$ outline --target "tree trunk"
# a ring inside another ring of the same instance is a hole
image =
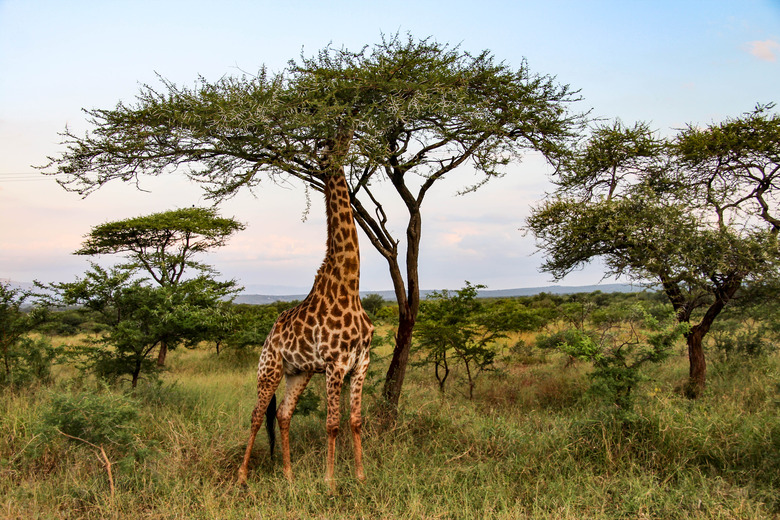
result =
[[[739,272],[735,272],[725,278],[723,282],[711,289],[711,295],[715,298],[706,310],[700,322],[696,325],[691,326],[690,331],[685,335],[688,347],[689,363],[689,379],[684,390],[685,396],[691,399],[695,399],[701,396],[706,386],[706,364],[703,346],[703,340],[717,317],[741,286],[744,274]],[[678,323],[689,323],[694,308],[693,301],[690,296],[680,289],[678,284],[661,275],[660,279],[663,285],[665,293],[676,310]]]
[[[416,318],[416,316],[412,316],[408,309],[403,310],[405,311],[399,313],[399,324],[396,336],[396,343],[393,351],[393,355],[386,375],[383,392],[383,396],[387,406],[390,417],[393,418],[397,415],[397,408],[408,362],[412,339],[412,334]]]
[[[386,376],[382,394],[385,402],[387,419],[393,421],[397,415],[398,404],[408,362],[411,347],[413,331],[419,309],[420,293],[418,273],[419,248],[421,232],[421,217],[418,207],[409,207],[410,217],[407,231],[406,278],[408,285],[406,290],[397,257],[387,257],[399,307],[399,323],[393,355]]]
[[[469,392],[469,400],[473,400],[473,395],[474,383],[471,372],[470,366],[468,360],[464,358],[464,364],[466,369],[468,382]]]
[[[137,386],[141,369],[142,361],[137,359],[135,368],[132,374],[132,381],[131,386],[134,390]]]
[[[167,346],[167,342],[163,340],[160,343],[159,353],[158,354],[157,365],[161,367],[165,365],[166,358],[168,349]]]
[[[694,399],[700,397],[705,388],[706,380],[706,364],[703,347],[704,330],[699,326],[695,326],[686,337],[687,341],[690,367],[689,368],[689,379],[685,389],[685,394],[687,398]]]
[[[3,357],[5,370],[7,378],[10,378],[10,368],[8,352],[10,340],[6,339],[5,336],[2,338],[3,352]]]
[[[396,342],[386,376],[382,393],[386,410],[385,418],[393,421],[396,417],[398,404],[411,349],[412,335],[419,309],[420,293],[418,267],[422,222],[420,207],[425,193],[435,179],[429,179],[421,189],[419,194],[415,197],[404,182],[405,169],[400,167],[391,159],[392,166],[389,177],[409,212],[409,219],[406,231],[406,277],[403,276],[398,258],[397,248],[399,241],[395,240],[385,226],[387,219],[383,208],[365,184],[359,186],[368,196],[376,207],[374,212],[368,211],[356,197],[352,196],[353,215],[376,249],[387,260],[399,310],[399,325],[396,335]],[[452,162],[450,169],[458,165]]]
[[[450,371],[448,365],[446,357],[446,350],[442,356],[442,360],[435,362],[435,373],[437,380],[439,383],[439,389],[442,394],[446,393],[445,392],[445,384],[448,377]],[[440,366],[443,370],[443,374],[440,375]]]

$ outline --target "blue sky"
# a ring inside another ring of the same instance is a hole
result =
[[[551,75],[581,91],[583,100],[577,108],[598,117],[647,122],[665,134],[688,123],[705,124],[750,110],[758,102],[780,101],[780,1],[447,1],[273,1],[78,1],[0,0],[0,279],[66,281],[87,270],[87,259],[71,255],[93,224],[205,202],[198,188],[177,177],[148,180],[142,193],[130,185],[111,184],[85,199],[62,190],[52,179],[40,176],[32,169],[60,150],[58,133],[67,125],[79,133],[89,129],[81,108],[110,108],[120,100],[131,101],[141,83],[158,84],[157,74],[181,84],[192,84],[199,75],[209,79],[255,72],[264,64],[274,71],[282,69],[289,58],[312,54],[329,43],[354,49],[379,41],[381,33],[409,32],[419,38],[430,36],[474,52],[489,48],[497,58],[517,67],[525,57],[532,72]],[[424,288],[458,288],[466,279],[495,289],[547,285],[550,276],[537,271],[543,257],[534,253],[534,239],[519,230],[530,207],[551,189],[544,164],[532,155],[509,168],[507,176],[466,197],[454,194],[472,179],[466,170],[437,186],[423,205],[423,247],[420,262],[421,283]],[[307,197],[300,186],[269,186],[253,197],[245,193],[223,205],[222,212],[249,224],[227,247],[205,258],[226,276],[236,278],[251,291],[307,290],[324,253],[324,222],[317,194],[309,218],[302,222]],[[379,290],[391,288],[384,261],[363,238],[363,289]],[[564,279],[566,285],[596,283],[602,276],[597,264]],[[405,222],[400,214],[394,229],[401,236]]]

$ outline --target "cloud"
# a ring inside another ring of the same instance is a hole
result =
[[[764,61],[775,62],[777,58],[776,53],[780,48],[780,43],[772,39],[769,39],[761,41],[752,41],[747,43],[749,53],[758,58]]]

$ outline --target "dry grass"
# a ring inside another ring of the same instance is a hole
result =
[[[777,357],[737,367],[712,367],[708,393],[695,404],[679,396],[674,388],[684,376],[685,360],[677,356],[656,369],[641,390],[637,417],[631,422],[616,422],[607,410],[593,406],[587,398],[587,366],[578,363],[565,369],[566,359],[529,352],[504,361],[499,372],[482,375],[472,402],[455,390],[441,396],[428,369],[410,369],[397,423],[392,427],[377,423],[374,397],[366,398],[365,457],[368,480],[364,485],[353,479],[350,435],[340,435],[337,451],[338,494],[331,496],[323,482],[325,450],[324,420],[317,414],[295,417],[292,429],[294,483],[284,481],[278,461],[269,461],[265,440],[258,439],[247,489],[235,485],[235,474],[243,453],[254,396],[254,356],[244,360],[203,350],[175,350],[161,384],[145,382],[128,398],[138,412],[132,445],[107,448],[116,488],[113,499],[105,466],[89,446],[60,436],[45,441],[38,427],[55,394],[77,396],[84,392],[124,394],[125,388],[101,389],[88,382],[71,386],[63,370],[52,387],[4,394],[0,400],[0,518],[386,518],[611,519],[616,518],[723,519],[776,518],[780,513],[780,361]],[[311,382],[321,393],[322,380]]]

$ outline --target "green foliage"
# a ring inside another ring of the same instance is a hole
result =
[[[399,321],[399,306],[396,304],[390,304],[382,307],[377,311],[376,318],[378,321],[382,321],[388,323],[392,323],[397,325]]]
[[[433,292],[422,305],[415,335],[418,349],[425,353],[424,363],[432,365],[442,393],[449,375],[451,363],[462,365],[466,372],[469,397],[473,397],[475,381],[480,373],[491,368],[498,353],[495,346],[496,340],[506,337],[504,333],[509,320],[502,314],[486,309],[482,301],[477,298],[478,289],[485,287],[466,282],[466,286],[452,294],[448,291]]]
[[[536,331],[548,325],[555,317],[557,313],[554,308],[536,308],[516,298],[501,298],[503,299],[490,300],[484,301],[485,310],[493,315],[494,326],[506,331]]]
[[[69,309],[54,309],[46,308],[45,316],[42,322],[37,326],[35,330],[43,334],[61,336],[73,336],[82,333],[100,333],[104,328],[95,320],[100,318],[95,313],[83,307]]]
[[[216,209],[193,208],[174,210],[107,223],[94,227],[76,254],[90,255],[126,253],[131,261],[114,269],[117,274],[114,284],[122,284],[141,271],[147,273],[161,289],[155,296],[157,300],[155,313],[160,324],[153,338],[159,345],[158,363],[164,364],[168,349],[183,341],[192,345],[204,339],[214,339],[218,345],[229,334],[234,316],[218,301],[234,295],[239,289],[234,281],[218,282],[211,277],[216,273],[210,266],[194,261],[193,256],[224,245],[233,233],[244,228],[242,223],[218,216]],[[135,387],[138,374],[149,352],[139,336],[134,339],[136,355],[133,383]],[[65,301],[77,302],[92,299],[94,295],[82,294]],[[184,278],[185,271],[196,271],[197,277]],[[114,324],[114,333],[118,337],[121,326]],[[101,366],[114,365],[101,362]],[[112,290],[109,285],[102,290]],[[94,284],[89,290],[97,290]],[[58,290],[66,291],[64,286]]]
[[[573,328],[568,328],[552,333],[542,333],[537,336],[535,341],[538,348],[549,350],[559,348],[563,345],[588,345],[596,343],[596,339],[581,329]],[[588,331],[592,334],[595,334],[595,331]]]
[[[186,172],[217,196],[231,195],[243,186],[257,187],[264,172],[295,175],[319,187],[316,177],[322,175],[321,153],[340,156],[334,170],[343,165],[354,168],[356,177],[378,173],[376,165],[399,164],[399,172],[438,173],[429,177],[428,184],[471,156],[474,167],[490,176],[499,174],[511,157],[526,148],[537,148],[549,156],[559,156],[582,118],[568,114],[565,106],[578,96],[567,86],[556,85],[552,77],[530,73],[525,62],[515,71],[486,51],[475,54],[428,39],[394,36],[356,52],[329,46],[312,57],[293,61],[282,71],[273,75],[263,68],[255,76],[225,77],[211,84],[202,78],[195,88],[183,88],[163,79],[162,89],[143,86],[134,105],[120,103],[113,109],[88,110],[95,130],[84,138],[68,133],[68,151],[59,158],[52,158],[51,164],[65,186],[85,194],[113,179],[129,181],[141,174],[160,175],[174,165],[198,164]],[[336,148],[337,141],[346,139],[347,150]],[[414,141],[422,143],[422,150],[408,146]],[[369,190],[367,182],[360,187]]]
[[[0,283],[0,355],[2,355],[2,366],[0,370],[0,386],[19,386],[27,384],[35,380],[45,381],[49,378],[51,364],[54,358],[54,354],[49,343],[44,340],[34,340],[25,336],[43,321],[45,314],[44,309],[37,307],[28,311],[21,309],[25,301],[32,296],[31,292],[15,288],[5,283]]]
[[[257,305],[239,304],[232,307],[235,318],[235,323],[232,331],[226,338],[225,342],[228,348],[242,350],[251,347],[258,347],[262,346],[273,325],[281,312],[297,305],[298,301],[285,302],[279,301],[265,305]]]
[[[90,281],[96,284],[84,288],[86,300],[72,300],[68,303],[81,303],[100,312],[107,331],[79,351],[87,358],[83,367],[93,371],[100,377],[111,381],[130,376],[132,386],[135,387],[142,373],[151,377],[156,375],[158,368],[149,357],[153,349],[158,346],[160,339],[159,329],[161,323],[155,309],[166,302],[160,291],[139,282],[131,282],[127,280],[117,283],[117,277],[123,278],[123,274],[113,271],[105,271],[94,265]],[[94,300],[90,295],[104,294],[106,287],[111,287],[110,300]],[[62,284],[60,287],[67,293],[70,284]],[[73,284],[80,284],[83,280]]]
[[[602,348],[593,338],[582,331],[578,329],[571,329],[561,335],[561,341],[555,346],[568,355],[574,358],[597,362],[603,360]]]
[[[132,447],[138,434],[138,423],[139,411],[137,403],[131,399],[105,389],[101,392],[84,391],[76,393],[56,391],[51,394],[49,405],[42,413],[39,432],[49,439],[65,434],[71,442],[85,442],[122,452]]]
[[[671,355],[676,341],[689,331],[687,324],[676,324],[668,311],[664,321],[658,320],[641,305],[626,306],[619,303],[592,310],[580,323],[579,327],[564,329],[552,334],[542,334],[537,337],[537,347],[546,349],[557,348],[571,358],[588,361],[593,365],[591,390],[592,394],[611,403],[623,418],[631,416],[635,403],[635,388],[645,377],[644,373],[645,365],[661,363]]]
[[[764,359],[779,349],[780,339],[779,331],[774,328],[772,322],[767,320],[745,322],[737,319],[728,319],[721,322],[712,332],[712,342],[717,359],[727,365],[733,365],[753,359],[758,360]]]
[[[777,282],[749,284],[740,291],[730,307],[724,313],[723,319],[713,327],[711,334],[714,351],[719,361],[729,366],[753,360],[762,361],[780,348],[780,302],[776,297],[779,288]]]
[[[778,259],[780,157],[775,139],[780,135],[780,116],[770,113],[771,106],[758,106],[754,112],[702,128],[692,125],[667,140],[659,137],[644,123],[629,128],[621,123],[598,127],[558,172],[556,192],[533,211],[527,222],[547,256],[544,267],[559,280],[571,271],[600,257],[610,274],[659,284],[674,308],[679,323],[690,323],[690,331],[686,333],[691,361],[689,396],[699,396],[704,387],[706,368],[702,341],[719,315],[744,284],[777,280],[780,276]]]
[[[57,352],[52,346],[50,341],[45,338],[33,338],[29,336],[22,336],[4,353],[4,360],[10,369],[8,372],[4,371],[0,372],[0,386],[7,386],[18,387],[27,386],[34,382],[49,383],[52,379],[52,366],[58,358]]]
[[[156,289],[159,299],[155,311],[160,322],[158,332],[159,338],[171,348],[182,342],[186,347],[193,347],[202,341],[223,341],[235,326],[235,317],[232,312],[231,304],[225,300],[233,296],[237,290],[234,281],[221,282],[204,275],[198,277],[181,281],[177,285],[160,287]]]
[[[381,295],[377,294],[370,294],[361,299],[361,303],[363,308],[372,320],[376,320],[379,312],[385,304],[385,300]]]
[[[741,331],[729,330],[726,326],[718,330],[713,332],[713,346],[720,359],[728,363],[737,363],[741,360],[752,358],[763,358],[777,350],[777,344],[766,336],[764,330]]]
[[[321,401],[318,395],[311,387],[307,387],[301,395],[294,411],[294,415],[305,416],[315,414],[323,419],[326,414],[325,412],[321,407]]]
[[[217,282],[205,276],[186,280],[170,286],[151,286],[143,280],[132,280],[132,272],[124,268],[112,268],[107,270],[94,263],[84,278],[74,282],[53,285],[65,305],[79,304],[97,313],[107,331],[78,352],[87,357],[85,366],[104,378],[115,380],[129,375],[134,388],[141,374],[154,376],[159,368],[150,358],[152,351],[163,344],[171,348],[180,343],[192,347],[201,341],[223,336],[230,323],[231,316],[225,312],[221,299],[234,290],[232,282]]]
[[[173,210],[106,223],[94,227],[76,254],[93,256],[97,255],[123,253],[128,255],[130,262],[126,267],[132,270],[141,269],[148,273],[161,287],[180,283],[186,270],[191,269],[207,275],[213,270],[208,266],[194,261],[193,256],[224,245],[233,233],[244,229],[244,225],[233,219],[220,217],[214,208],[199,208],[194,207]]]

